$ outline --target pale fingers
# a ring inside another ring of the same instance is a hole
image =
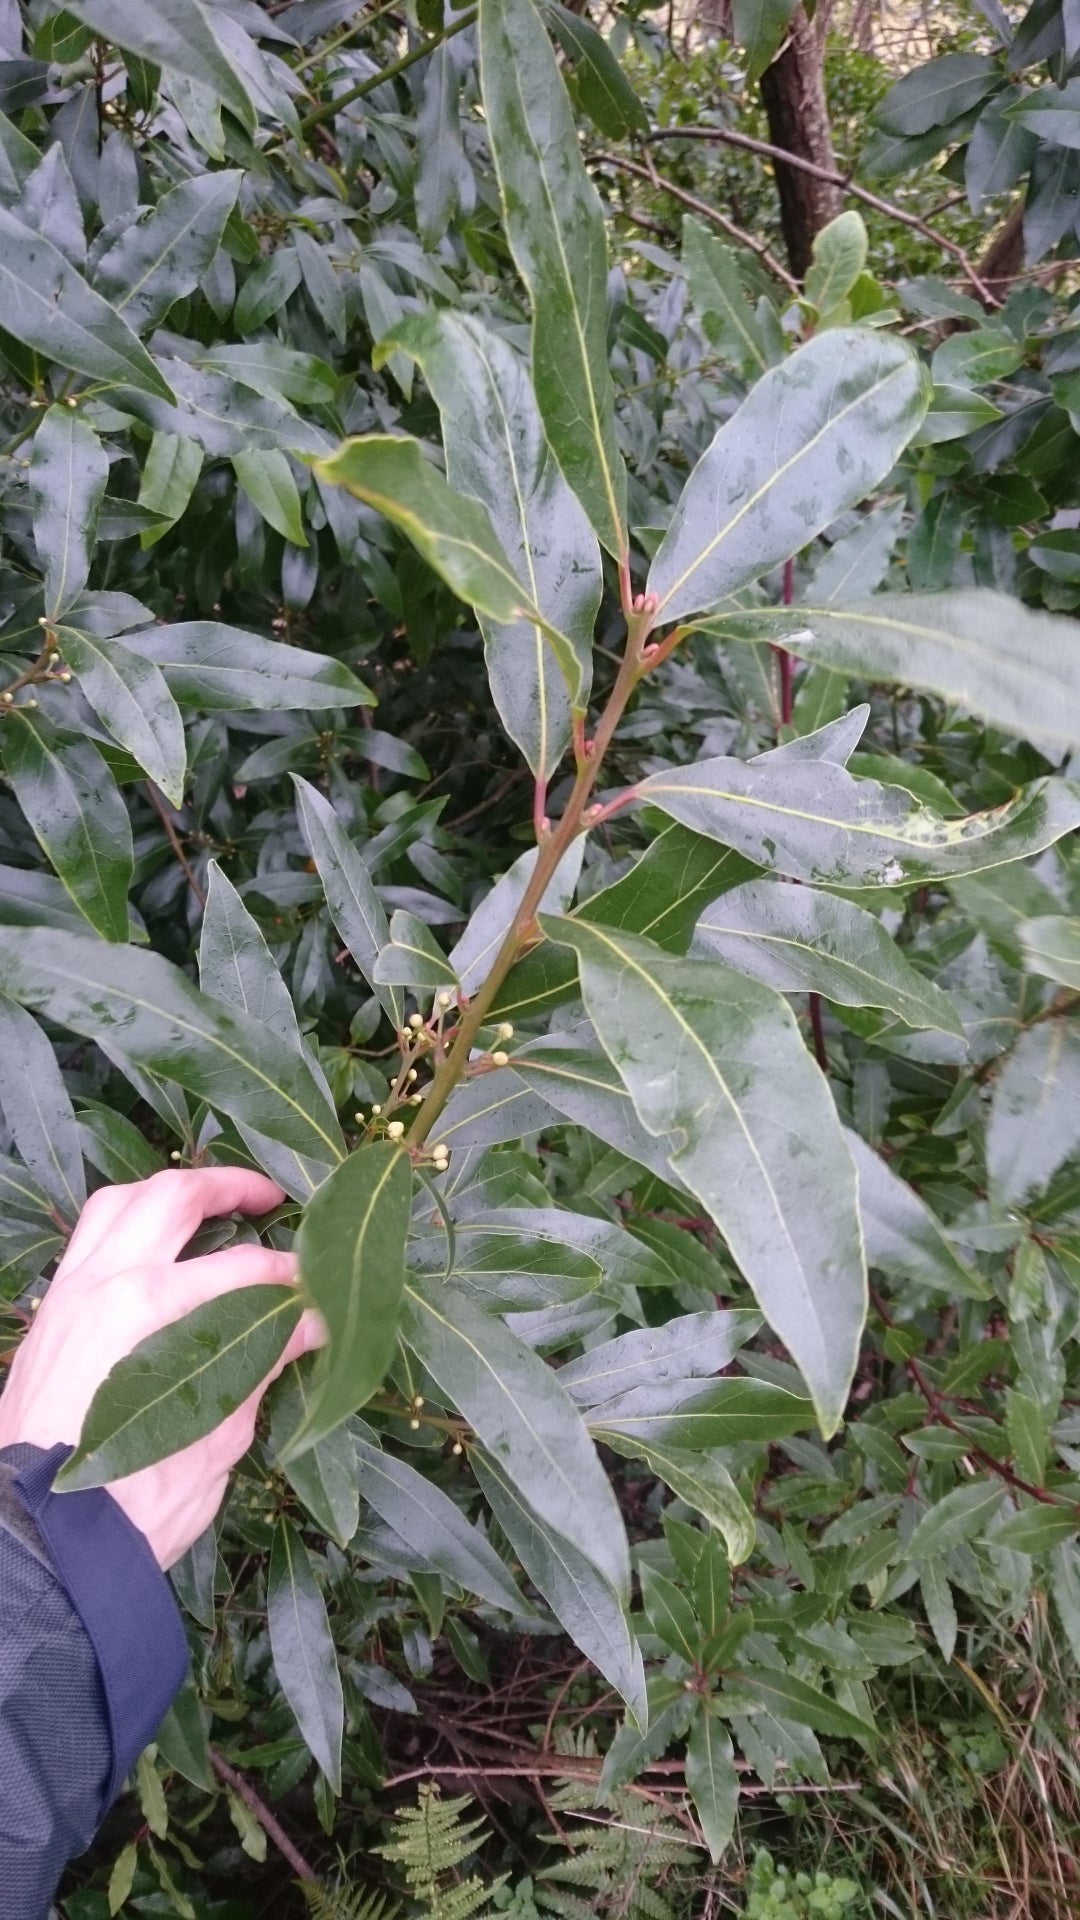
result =
[[[266,1175],[248,1169],[229,1167],[168,1170],[137,1183],[99,1190],[86,1205],[56,1278],[85,1267],[96,1254],[107,1252],[110,1270],[122,1271],[154,1262],[174,1261],[205,1219],[234,1211],[264,1213],[281,1203],[285,1195]]]
[[[257,1245],[243,1244],[183,1262],[169,1268],[155,1300],[162,1310],[162,1322],[170,1321],[228,1292],[252,1286],[295,1284],[297,1269],[295,1255]]]

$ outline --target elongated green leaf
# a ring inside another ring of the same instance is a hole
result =
[[[254,711],[293,709],[313,710],[375,704],[375,698],[344,664],[325,655],[271,641],[250,632],[213,621],[176,622],[139,633],[139,652],[159,665],[177,702],[183,707],[194,706],[203,710]]]
[[[1010,1516],[993,1534],[993,1546],[1032,1555],[1050,1551],[1080,1531],[1080,1517],[1074,1508],[1034,1504]]]
[[[305,420],[280,397],[259,397],[238,380],[178,358],[161,356],[159,364],[172,389],[167,405],[165,399],[127,387],[123,396],[124,407],[154,430],[194,438],[208,455],[226,458],[254,449],[278,448],[321,456],[330,451],[331,439],[322,429]]]
[[[311,784],[293,775],[300,826],[323,887],[332,920],[362,974],[372,985],[378,955],[390,942],[389,924],[365,863],[340,824],[332,806]],[[402,1024],[403,1006],[400,991],[392,986],[376,987],[377,997],[396,1027]]]
[[[60,740],[37,712],[17,706],[6,716],[1,743],[4,769],[25,817],[72,900],[90,925],[108,941],[124,941],[128,931],[127,892],[134,868],[128,810],[102,757],[91,741]]]
[[[622,1435],[626,1440],[673,1448],[705,1449],[747,1443],[762,1443],[787,1436],[812,1424],[813,1403],[783,1389],[753,1378],[729,1377],[705,1383],[696,1379],[659,1386],[637,1387],[587,1414],[590,1430],[608,1440],[612,1434]]]
[[[405,1276],[405,1249],[412,1195],[410,1161],[401,1146],[377,1141],[352,1154],[319,1188],[307,1208],[296,1241],[301,1283],[322,1314],[329,1333],[329,1347],[321,1354],[312,1380],[312,1405],[303,1425],[289,1442],[286,1457],[300,1452],[331,1431],[368,1400],[383,1378],[394,1352]]]
[[[414,193],[418,231],[426,249],[434,251],[443,239],[459,203],[462,182],[466,166],[461,130],[460,97],[461,78],[451,46],[437,45],[425,66],[422,96],[416,118],[417,165]]]
[[[154,433],[142,473],[138,498],[139,505],[160,516],[160,524],[145,529],[139,537],[143,550],[155,545],[181,516],[189,504],[202,468],[203,451],[196,441],[170,433]]]
[[[590,685],[592,635],[602,587],[599,551],[583,511],[550,454],[526,368],[502,337],[471,316],[433,309],[405,321],[380,346],[378,359],[392,348],[416,359],[440,410],[449,482],[487,507],[496,534],[514,572],[527,587],[529,598],[574,646],[580,658],[579,698],[584,699]],[[552,773],[570,738],[570,700],[567,684],[541,626],[522,618],[508,623],[480,615],[492,694],[504,725],[537,774]]]
[[[97,261],[93,273],[93,285],[139,334],[148,333],[161,324],[176,301],[194,291],[211,265],[238,194],[242,176],[238,170],[225,170],[197,176],[170,189],[146,215],[128,226]]]
[[[320,1068],[301,1036],[291,997],[276,967],[260,929],[215,861],[211,861],[199,948],[199,977],[201,990],[226,1006],[235,1007],[262,1025],[271,1025],[283,1043],[303,1061],[332,1111],[334,1103]],[[300,1154],[253,1128],[240,1126],[241,1133],[260,1166],[292,1194],[306,1200],[331,1171],[334,1161]]]
[[[240,1288],[210,1301],[144,1339],[111,1369],[89,1405],[77,1447],[57,1477],[57,1488],[72,1489],[102,1485],[160,1461],[213,1431],[257,1389],[276,1362],[299,1322],[302,1304],[291,1286],[271,1285]]]
[[[457,977],[454,969],[424,922],[405,909],[398,909],[391,915],[389,943],[381,949],[373,971],[374,983],[386,986],[410,986],[420,989],[447,988],[456,989]]]
[[[97,518],[109,474],[109,459],[96,433],[75,408],[54,405],[45,412],[34,438],[29,480],[35,543],[43,570],[46,615],[52,621],[59,617],[86,584],[96,536]]]
[[[660,1327],[637,1329],[594,1347],[577,1359],[564,1363],[559,1372],[560,1383],[582,1406],[597,1407],[636,1386],[659,1385],[673,1379],[686,1379],[720,1372],[729,1364],[740,1347],[760,1329],[760,1316],[743,1308],[735,1311],[707,1311],[677,1316]]]
[[[979,103],[993,88],[1000,74],[996,59],[989,54],[951,53],[922,64],[903,76],[890,90],[876,110],[875,119],[880,126],[893,133],[909,137],[949,123]]]
[[[858,503],[885,477],[924,417],[929,385],[917,359],[903,342],[876,332],[839,327],[817,336],[760,379],[734,417],[722,426],[690,476],[650,571],[648,587],[659,599],[658,619],[667,622],[707,610],[799,549],[850,506]]]
[[[36,1176],[52,1204],[73,1225],[86,1198],[79,1133],[71,1101],[50,1043],[36,1021],[16,1003],[0,993],[0,1110],[18,1153],[32,1175]],[[4,1186],[0,1183],[0,1197],[8,1204]]]
[[[762,880],[737,889],[706,910],[697,924],[692,951],[713,956],[783,993],[817,991],[840,1005],[885,1007],[910,1026],[963,1034],[961,1019],[946,994],[914,969],[872,914],[850,902],[806,888]]]
[[[814,239],[812,261],[805,278],[804,297],[823,315],[847,298],[866,263],[868,242],[864,222],[857,211],[848,208],[819,232]]]
[[[439,1573],[498,1608],[516,1615],[526,1610],[526,1604],[513,1579],[482,1533],[467,1520],[452,1499],[414,1468],[356,1437],[354,1445],[363,1496],[381,1517]]]
[[[779,1667],[765,1668],[754,1667],[730,1671],[728,1678],[752,1702],[751,1709],[759,1705],[785,1718],[804,1724],[818,1732],[865,1741],[876,1737],[873,1726],[833,1700],[820,1690]]]
[[[458,1087],[449,1100],[437,1128],[438,1141],[453,1149],[476,1149],[518,1139],[557,1120],[555,1109],[527,1086],[519,1076],[507,1070],[496,1074],[487,1074]]]
[[[840,606],[802,605],[785,616],[781,610],[766,609],[746,615],[745,632],[775,633],[799,629],[799,655],[837,669],[925,690],[1003,730],[1059,752],[1077,741],[1080,680],[1073,622],[981,587],[934,594],[886,594]]]
[[[1005,1487],[999,1479],[981,1479],[963,1483],[938,1501],[921,1518],[905,1549],[908,1561],[926,1560],[949,1551],[956,1546],[982,1532],[1001,1504],[1005,1494]]]
[[[1080,987],[1080,920],[1059,915],[1047,915],[1020,921],[1017,931],[1025,965],[1028,970],[1074,990]]]
[[[1080,788],[1056,777],[1032,782],[1002,806],[959,818],[943,818],[899,787],[853,777],[845,768],[828,761],[799,761],[783,749],[749,763],[724,757],[654,774],[642,782],[638,792],[674,818],[739,850],[747,857],[795,879],[854,889],[914,884],[974,872],[1031,856],[1080,825]]]
[[[789,1010],[777,996],[714,961],[676,959],[641,938],[565,920],[545,922],[547,932],[577,951],[583,998],[600,1039],[629,1091],[642,1124],[655,1136],[674,1136],[668,1163],[716,1219],[771,1325],[781,1334],[807,1380],[825,1432],[839,1425],[855,1365],[866,1307],[866,1274],[857,1212],[855,1175],[826,1086],[805,1048]]]
[[[732,10],[734,38],[745,53],[748,79],[755,82],[771,64],[785,38],[794,9],[794,0],[733,0]]]
[[[156,1742],[161,1760],[203,1791],[213,1792],[214,1780],[209,1754],[208,1729],[209,1715],[205,1713],[193,1685],[187,1684],[175,1698],[156,1735]]]
[[[242,78],[216,36],[207,9],[197,0],[74,0],[69,10],[107,40],[151,64],[188,77],[220,99],[247,127],[254,129],[254,111]]]
[[[509,1085],[515,1082],[536,1093],[566,1119],[583,1126],[606,1143],[664,1179],[673,1178],[667,1150],[674,1142],[657,1139],[643,1127],[617,1068],[603,1051],[564,1046],[559,1032],[527,1045],[514,1054],[515,1067],[504,1071]],[[492,1076],[493,1094],[504,1075]]]
[[[642,1565],[640,1578],[643,1604],[650,1625],[659,1638],[688,1665],[696,1666],[702,1638],[690,1601],[669,1579],[648,1565]]]
[[[486,506],[466,495],[455,492],[423,453],[419,442],[401,436],[369,435],[344,441],[336,453],[313,463],[318,477],[330,485],[340,485],[378,510],[403,531],[423,557],[459,596],[501,624],[513,624],[524,618],[541,628],[555,653],[572,701],[579,700],[583,673],[581,651],[532,604],[528,590],[507,558]]]
[[[1007,1058],[995,1084],[987,1135],[987,1166],[994,1191],[1007,1203],[1017,1203],[1043,1190],[1057,1170],[1080,1147],[1080,1028],[1065,1018],[1044,1021],[1025,1032]]]
[[[0,326],[20,341],[63,366],[111,385],[124,385],[171,403],[172,389],[125,320],[88,283],[49,239],[26,226],[8,210],[0,208]]]
[[[458,1231],[451,1273],[456,1285],[484,1306],[498,1312],[535,1311],[547,1306],[568,1304],[599,1288],[604,1278],[602,1265],[588,1253],[543,1236],[534,1236],[522,1231],[504,1232],[495,1227],[468,1227]],[[445,1249],[438,1239],[432,1243],[434,1264],[441,1271],[445,1261]]]
[[[757,319],[742,282],[735,257],[724,243],[691,214],[684,217],[682,259],[692,299],[709,340],[733,361],[744,374],[765,373],[770,363]]]
[[[281,1463],[283,1472],[314,1523],[344,1550],[355,1533],[359,1522],[359,1494],[353,1436],[346,1427],[340,1427],[303,1453],[290,1459],[281,1459],[293,1435],[309,1419],[313,1402],[313,1373],[317,1365],[316,1355],[308,1355],[286,1367],[269,1398],[271,1446]]]
[[[570,1212],[562,1208],[501,1206],[491,1212],[471,1213],[468,1231],[485,1235],[492,1247],[498,1239],[511,1240],[523,1235],[535,1246],[544,1243],[585,1256],[598,1270],[604,1282],[611,1286],[670,1287],[687,1271],[678,1261],[671,1264],[649,1244],[604,1217]],[[742,1309],[728,1316],[728,1335],[733,1351],[755,1332],[759,1316]],[[673,1229],[680,1242],[693,1246],[686,1235]],[[568,1384],[560,1369],[560,1383]]]
[[[124,747],[162,790],[173,807],[183,804],[186,767],[186,745],[182,716],[164,677],[156,663],[116,639],[102,640],[64,624],[57,629],[57,639],[87,699],[118,744]]]
[[[264,520],[288,541],[299,547],[306,547],[308,543],[303,528],[302,511],[299,492],[286,455],[281,449],[260,449],[234,454],[232,462],[238,483]]]
[[[334,1113],[305,1063],[267,1027],[202,995],[179,969],[158,955],[128,946],[117,950],[92,938],[48,929],[0,927],[0,989],[25,1005],[42,1010],[58,1024],[110,1046],[141,1072],[175,1081],[219,1111],[315,1158],[342,1159],[343,1145]]]
[[[643,133],[648,130],[648,116],[619,63],[608,41],[587,18],[552,0],[544,0],[544,13],[565,53],[574,66],[577,99],[596,126],[611,138],[623,139],[633,132]]]
[[[500,1320],[483,1312],[455,1288],[417,1281],[407,1283],[403,1330],[405,1339],[429,1372],[470,1422],[487,1451],[498,1461],[539,1523],[552,1527],[600,1571],[624,1600],[629,1594],[629,1559],[624,1526],[613,1493],[577,1410],[559,1385],[555,1374],[511,1333]]]
[[[757,876],[758,869],[740,855],[674,824],[657,836],[631,870],[619,880],[590,897],[576,911],[575,917],[643,934],[671,952],[685,952],[701,908],[727,890]],[[491,1020],[515,1019],[554,1008],[576,991],[576,965],[571,953],[548,942],[520,961],[509,973],[490,1010]]]
[[[990,1290],[975,1269],[962,1259],[952,1246],[930,1208],[860,1136],[848,1130],[846,1138],[858,1175],[860,1209],[868,1265],[900,1279],[909,1279],[940,1292],[948,1298],[986,1298]]]
[[[549,1517],[537,1513],[511,1463],[491,1450],[473,1449],[470,1460],[477,1479],[497,1519],[529,1577],[577,1646],[624,1698],[633,1717],[642,1727],[648,1723],[648,1707],[641,1654],[627,1620],[624,1588],[614,1582],[574,1533],[569,1538]]]
[[[274,1671],[307,1745],[336,1793],[341,1791],[341,1754],[344,1726],[344,1702],[334,1643],[324,1601],[304,1542],[288,1520],[279,1520],[274,1534],[267,1587],[267,1614]]]
[[[715,1713],[710,1711],[708,1701],[701,1700],[692,1725],[686,1751],[686,1784],[699,1819],[712,1862],[719,1862],[731,1841],[738,1809],[739,1781],[730,1734]]]
[[[536,397],[549,445],[603,545],[616,557],[626,550],[626,474],[615,433],[613,392],[607,357],[607,249],[601,204],[582,162],[574,118],[548,36],[532,0],[481,0],[479,15],[481,86],[489,139],[499,181],[506,234],[533,307],[532,353]]]

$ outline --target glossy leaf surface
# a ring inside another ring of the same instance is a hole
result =
[[[548,442],[604,547],[617,557],[625,549],[626,473],[615,435],[613,392],[608,366],[605,301],[607,274],[606,241],[600,201],[582,163],[572,112],[551,45],[532,0],[480,0],[479,23],[482,98],[500,188],[507,238],[533,305],[533,373],[536,397]]]
[[[580,656],[580,698],[590,686],[593,627],[601,591],[600,556],[585,514],[550,452],[525,365],[498,334],[470,315],[431,311],[396,328],[387,344],[416,358],[440,411],[449,480],[455,488],[484,504],[512,569],[551,624],[566,634]],[[491,690],[504,725],[537,774],[550,774],[568,743],[570,726],[570,698],[566,682],[542,627],[523,618],[507,623],[481,616]]]
[[[648,588],[659,597],[659,620],[668,623],[707,610],[796,551],[885,477],[920,423],[929,397],[919,363],[901,341],[853,329],[839,328],[820,335],[762,377],[733,418],[723,425],[691,474],[650,570]]]
[[[371,1143],[350,1155],[319,1188],[308,1205],[296,1241],[301,1285],[322,1314],[330,1339],[312,1378],[312,1405],[304,1423],[289,1443],[288,1453],[298,1452],[329,1432],[368,1400],[380,1383],[394,1352],[405,1277],[405,1246],[412,1192],[411,1170],[407,1154],[395,1144]]]
[[[632,1096],[639,1118],[650,1134],[670,1137],[669,1164],[717,1221],[770,1323],[785,1341],[808,1380],[824,1430],[832,1432],[840,1419],[854,1367],[865,1302],[865,1269],[856,1207],[855,1176],[824,1082],[808,1056],[789,1012],[775,994],[714,961],[674,959],[640,938],[565,921],[547,923],[549,934],[575,947],[583,996],[599,1037]]]
[[[58,1477],[58,1485],[70,1489],[101,1485],[156,1463],[210,1433],[256,1391],[278,1359],[300,1320],[301,1304],[293,1287],[273,1285],[247,1287],[223,1294],[144,1339],[110,1371],[90,1402],[77,1447]]]

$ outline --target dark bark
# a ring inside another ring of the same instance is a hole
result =
[[[1021,202],[1014,207],[1002,226],[993,237],[978,265],[979,274],[992,293],[1001,301],[1006,298],[1012,281],[1024,266],[1023,207]]]
[[[761,78],[761,91],[772,143],[823,167],[836,169],[824,83],[823,64],[824,41],[822,23],[808,21],[801,5],[794,14],[787,44]],[[843,210],[843,198],[839,187],[816,179],[802,171],[777,162],[776,175],[780,204],[781,226],[792,272],[802,280],[810,263],[813,240],[818,232]]]

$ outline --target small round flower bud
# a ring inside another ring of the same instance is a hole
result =
[[[30,1312],[35,1313],[38,1311],[41,1305],[41,1297],[35,1297],[30,1302]]]
[[[436,997],[436,1005],[442,1009],[447,1009],[452,1005],[453,999],[453,994],[449,991],[444,989],[439,992]]]
[[[418,1012],[414,1012],[409,1018],[408,1025],[414,1032],[422,1028],[424,1024],[422,1016]]]
[[[391,1121],[387,1127],[387,1135],[392,1140],[398,1140],[404,1135],[404,1124],[400,1121]]]
[[[460,1442],[457,1441],[453,1444],[452,1451],[453,1456],[461,1456],[463,1452],[463,1448]]]
[[[71,672],[65,668],[59,675],[61,682],[65,684],[70,683],[72,676]]]
[[[9,691],[4,691],[0,696],[0,700],[2,700],[4,704],[9,705],[13,702],[13,696]]]
[[[409,1103],[415,1105],[421,1105],[424,1097],[421,1092],[415,1092],[409,1096]]]
[[[382,1106],[378,1103],[374,1103],[371,1110],[373,1116],[379,1116],[382,1112]]]
[[[512,1023],[508,1022],[501,1022],[496,1030],[497,1038],[501,1040],[510,1040],[514,1035],[514,1028]]]
[[[24,703],[27,708],[35,709],[39,706],[36,697],[31,697]]]
[[[425,1404],[424,1396],[418,1394],[413,1397],[413,1406],[416,1411],[421,1410]]]
[[[170,1160],[174,1162],[179,1162],[182,1158],[182,1154],[180,1150],[173,1150],[170,1154]]]
[[[417,1418],[412,1418],[409,1422],[410,1429],[414,1431],[419,1431],[421,1426],[421,1421]]]
[[[47,627],[49,624],[47,617],[43,615],[38,617],[37,624],[43,628]]]
[[[418,1076],[415,1068],[409,1069],[406,1077],[408,1082],[412,1082],[416,1080]]]
[[[506,1067],[509,1063],[509,1055],[504,1051],[500,1050],[493,1053],[491,1057],[493,1064],[497,1067]]]
[[[354,1114],[354,1120],[357,1125],[362,1126],[366,1125],[365,1116],[360,1110]]]

